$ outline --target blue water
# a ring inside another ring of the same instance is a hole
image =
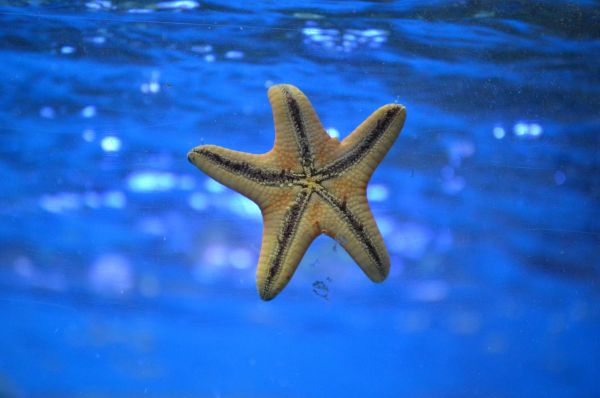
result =
[[[132,396],[173,397],[600,397],[600,179],[600,13],[595,2],[536,1],[382,2],[205,2],[1,1],[0,12],[0,397]],[[335,241],[322,236],[313,243],[288,287],[273,302],[260,301],[253,278],[260,248],[262,221],[256,205],[206,177],[186,161],[186,151],[205,142],[256,154],[270,150],[274,136],[266,89],[277,82],[295,84],[309,96],[329,133],[343,138],[379,106],[394,102],[405,104],[408,117],[402,134],[373,177],[367,196],[391,254],[392,270],[384,284],[372,284]]]

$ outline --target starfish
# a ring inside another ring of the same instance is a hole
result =
[[[259,155],[235,151],[213,145],[198,146],[188,153],[188,160],[209,176],[254,201],[261,209],[264,225],[262,242],[257,271],[257,289],[262,300],[271,300],[287,285],[312,241],[322,233],[335,239],[351,256],[372,281],[381,282],[388,276],[390,264],[389,256],[367,201],[366,190],[370,177],[399,134],[405,119],[405,108],[397,104],[385,105],[377,110],[341,142],[327,134],[307,97],[296,87],[289,85],[273,85],[267,93],[273,110],[275,129],[275,143],[271,151]]]

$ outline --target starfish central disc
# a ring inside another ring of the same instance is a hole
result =
[[[326,133],[309,101],[301,91],[290,85],[276,85],[269,88],[269,99],[273,109],[275,128],[275,145],[268,153],[257,155],[234,151],[212,145],[202,145],[191,150],[188,155],[190,162],[216,180],[248,197],[260,206],[264,223],[263,237],[257,270],[257,288],[262,299],[271,300],[287,285],[311,242],[319,235],[324,233],[336,239],[348,252],[370,279],[376,282],[384,281],[389,272],[390,260],[381,235],[369,208],[366,196],[366,187],[373,172],[393,144],[403,126],[406,114],[404,106],[390,103],[378,109],[341,142],[332,138]]]
[[[314,177],[307,177],[303,182],[305,183],[307,188],[313,191],[315,191],[323,188],[316,178]]]

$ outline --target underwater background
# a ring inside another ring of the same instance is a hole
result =
[[[599,397],[600,393],[600,10],[596,1],[308,1],[298,2],[171,1],[155,2],[92,0],[88,1],[0,1],[0,397]],[[273,302],[262,302],[257,294],[254,275],[261,243],[262,221],[258,206],[201,173],[185,159],[189,149],[205,142],[255,154],[270,150],[275,136],[266,90],[277,82],[295,84],[309,97],[329,134],[343,138],[380,105],[397,102],[407,107],[407,120],[402,133],[373,176],[367,196],[392,258],[391,274],[383,284],[373,284],[337,243],[323,235],[312,244],[289,285]]]

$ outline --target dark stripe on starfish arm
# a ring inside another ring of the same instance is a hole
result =
[[[383,117],[378,119],[375,126],[364,138],[361,142],[337,160],[330,164],[325,166],[317,172],[318,181],[322,181],[336,177],[344,173],[351,167],[359,162],[372,150],[377,142],[384,134],[392,122],[394,118],[399,112],[402,107],[394,107],[386,111]]]
[[[335,212],[339,215],[349,228],[352,233],[363,247],[369,256],[374,262],[381,274],[381,275],[385,275],[386,271],[381,257],[369,235],[365,227],[356,216],[356,215],[347,208],[346,203],[339,200],[335,196],[325,189],[321,189],[316,191],[318,195],[331,205]]]
[[[288,209],[285,214],[283,223],[277,237],[277,243],[272,255],[269,260],[268,267],[268,273],[262,293],[262,297],[268,297],[271,286],[280,273],[288,250],[290,247],[297,231],[303,215],[311,196],[312,192],[306,189],[302,189],[298,194],[292,204]]]
[[[251,180],[259,183],[263,185],[276,186],[283,184],[293,183],[302,178],[304,176],[284,170],[275,171],[260,169],[246,162],[234,160],[209,150],[200,148],[191,150],[193,153],[206,159],[221,169],[228,172],[245,177]],[[188,160],[192,161],[188,155]]]
[[[300,106],[297,101],[289,90],[285,88],[282,89],[286,100],[286,103],[294,130],[296,141],[298,145],[300,161],[306,173],[312,173],[314,166],[314,160],[310,145],[309,139],[305,127],[302,113],[301,112]]]

